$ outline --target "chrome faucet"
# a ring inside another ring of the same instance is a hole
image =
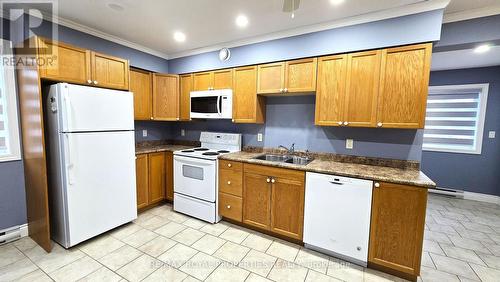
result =
[[[295,151],[295,147],[294,149],[295,143],[292,143],[291,147],[289,148],[286,147],[282,145],[278,145],[280,146],[277,148],[282,148],[286,150],[287,150],[287,154],[293,154]]]

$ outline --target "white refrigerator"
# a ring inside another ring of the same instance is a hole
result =
[[[136,198],[135,151],[134,128],[133,94],[129,92],[75,85],[64,83],[51,85],[47,97],[47,109],[46,109],[48,137],[49,183],[51,238],[66,248],[70,247],[137,218]]]

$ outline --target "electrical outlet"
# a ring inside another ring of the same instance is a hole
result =
[[[181,129],[181,136],[185,136],[185,129]]]
[[[353,139],[346,139],[346,149],[353,149]]]
[[[142,130],[142,135],[143,137],[147,137],[148,135],[148,133],[146,129]]]
[[[263,140],[263,134],[262,133],[258,133],[257,137],[257,141],[260,142],[264,141]]]
[[[496,132],[494,131],[489,131],[488,137],[491,139],[494,139],[496,136]]]

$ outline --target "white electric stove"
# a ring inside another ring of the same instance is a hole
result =
[[[218,214],[217,196],[218,192],[218,156],[229,153],[236,152],[241,150],[241,134],[205,132],[201,132],[200,137],[201,147],[177,151],[174,152],[174,210],[197,218],[208,222],[215,223],[221,220]]]

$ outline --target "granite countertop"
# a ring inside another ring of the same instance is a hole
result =
[[[267,161],[254,159],[256,157],[263,154],[263,152],[253,152],[244,151],[222,155],[219,159],[243,162],[247,163],[265,165],[299,170],[313,172],[323,173],[379,181],[430,188],[435,187],[435,183],[415,166],[401,167],[395,167],[339,161],[334,158],[325,156],[316,156],[313,161],[306,165],[300,165]]]
[[[179,150],[183,150],[195,147],[199,147],[199,144],[195,142],[178,142],[166,140],[162,140],[158,141],[145,141],[136,143],[136,154],[156,153],[157,152],[171,151],[171,152]]]

